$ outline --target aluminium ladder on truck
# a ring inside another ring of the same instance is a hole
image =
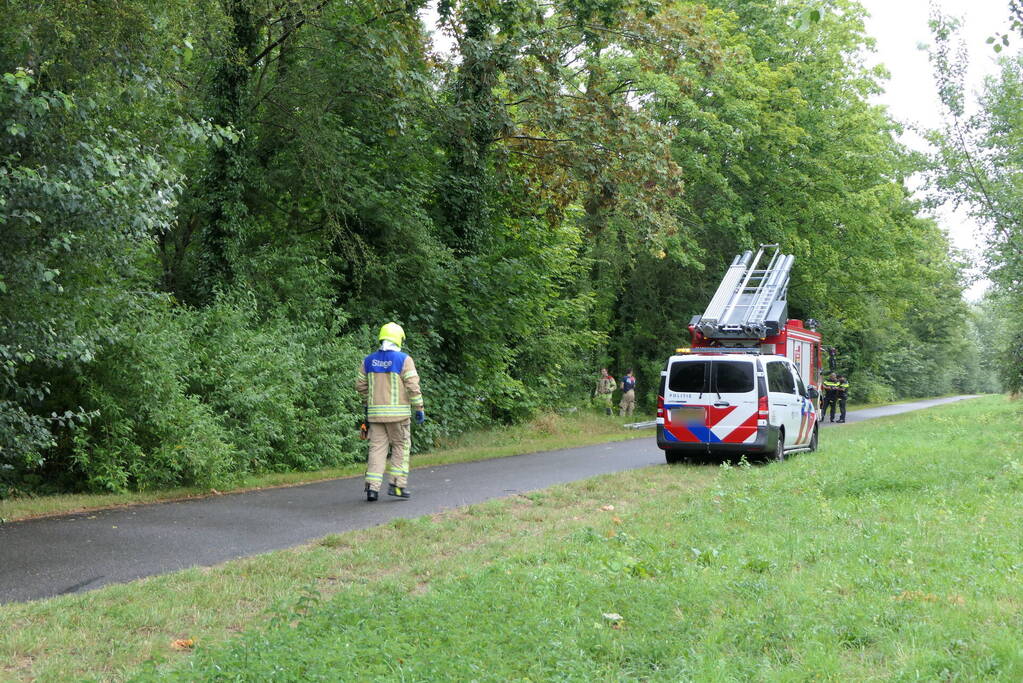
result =
[[[821,386],[821,337],[815,320],[794,320],[788,318],[787,292],[794,256],[782,254],[777,244],[763,244],[755,255],[749,250],[735,257],[703,315],[696,315],[690,320],[691,348],[684,351],[695,353],[748,353],[781,355],[792,361],[804,382],[818,391]]]
[[[702,316],[694,316],[689,327],[698,329],[705,339],[722,341],[759,340],[777,334],[785,327],[787,319],[787,289],[794,256],[781,254],[779,244],[763,244],[754,255],[750,250],[736,256],[721,282],[713,298]]]

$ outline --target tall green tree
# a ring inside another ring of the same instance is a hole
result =
[[[1018,104],[1023,94],[1023,57],[1019,54],[1000,58],[1000,74],[987,79],[975,113],[967,113],[967,95],[963,81],[967,64],[957,49],[959,22],[936,13],[931,23],[936,40],[931,56],[948,122],[944,130],[934,131],[930,138],[937,148],[935,187],[943,197],[965,207],[976,220],[989,228],[986,270],[996,289],[998,298],[1010,304],[1003,308],[1013,333],[1003,338],[999,351],[1002,382],[1013,393],[1023,392],[1023,344],[1019,341],[1023,330],[1023,251],[1023,156],[1020,151],[1023,140],[1023,115]]]

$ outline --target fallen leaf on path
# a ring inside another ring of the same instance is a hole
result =
[[[187,639],[177,639],[171,642],[171,646],[173,649],[181,651],[185,650],[189,650],[194,648],[195,643],[194,639],[189,638]]]

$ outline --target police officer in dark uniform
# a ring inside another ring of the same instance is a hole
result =
[[[821,412],[821,421],[827,413],[829,406],[831,411],[830,418],[830,422],[834,422],[836,402],[838,398],[839,383],[837,374],[833,372],[822,382],[823,400]]]
[[[849,384],[846,377],[842,375],[837,376],[838,387],[837,385],[836,395],[840,412],[840,419],[836,422],[843,423],[846,421],[846,403],[848,394]],[[834,407],[832,407],[832,418],[834,411]]]

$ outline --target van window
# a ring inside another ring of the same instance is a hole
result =
[[[737,361],[714,361],[713,368],[715,379],[714,390],[721,393],[746,393],[752,391],[754,387],[754,372],[752,363]]]
[[[798,393],[800,396],[807,397],[808,393],[805,385],[801,376],[797,374]]]
[[[775,361],[767,364],[767,374],[769,390],[771,392],[795,394],[796,390],[795,384],[790,370],[786,363],[779,361]]]
[[[670,369],[668,380],[669,390],[676,392],[706,393],[713,391],[724,393],[746,393],[754,390],[754,368],[752,362],[715,360],[713,361],[688,361],[676,362]],[[706,369],[709,364],[712,376],[709,386],[706,381]]]
[[[674,392],[704,392],[706,361],[683,361],[674,363],[670,370],[668,381],[669,389]]]

